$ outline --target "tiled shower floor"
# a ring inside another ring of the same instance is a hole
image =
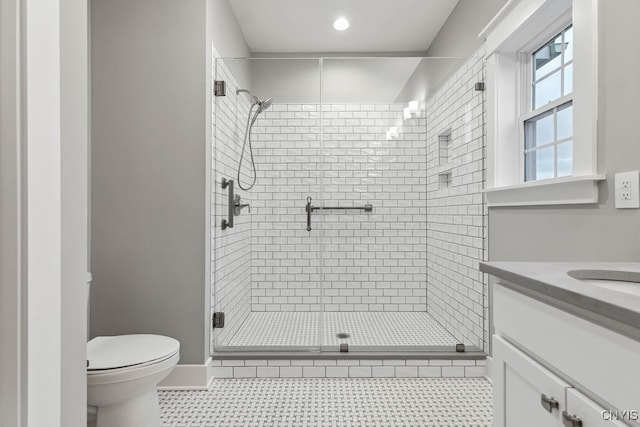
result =
[[[252,312],[229,342],[220,344],[231,347],[274,347],[296,347],[317,346],[322,330],[322,346],[338,346],[342,341],[352,346],[394,347],[407,346],[454,346],[458,341],[428,314],[423,312],[329,312],[323,313],[315,312]],[[351,336],[344,341],[336,337],[337,333],[347,333]]]
[[[295,426],[366,426],[488,427],[492,426],[491,384],[484,378],[468,379],[314,379],[307,378],[279,379],[215,379],[207,391],[159,391],[162,427],[174,427],[261,426],[268,427]]]

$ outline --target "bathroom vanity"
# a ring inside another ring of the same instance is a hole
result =
[[[627,425],[640,426],[640,283],[640,263],[538,263],[490,262],[481,264],[481,271],[490,274],[493,301],[492,374],[494,389],[494,425],[499,427],[594,426],[610,427]]]

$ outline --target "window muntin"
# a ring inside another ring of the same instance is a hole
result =
[[[573,134],[572,118],[573,114],[572,100],[553,108],[525,121],[524,125],[525,131],[524,164],[525,168],[525,181],[537,180],[568,176],[572,175],[573,165],[573,152],[572,148]]]
[[[571,25],[562,32],[537,50],[532,55],[532,110],[536,110],[548,103],[567,95],[571,93],[573,89],[573,31]]]
[[[573,117],[572,95],[573,91],[573,29],[570,25],[531,54],[530,104],[528,113],[523,120],[524,130],[523,156],[524,160],[524,181],[539,180],[572,175],[573,167]]]

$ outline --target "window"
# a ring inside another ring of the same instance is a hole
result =
[[[487,128],[487,145],[486,158],[487,180],[484,192],[489,207],[575,204],[598,203],[598,182],[606,179],[597,169],[598,57],[598,0],[528,0],[508,2],[480,34],[485,42]],[[574,70],[574,60],[580,71]]]
[[[532,181],[572,175],[573,151],[572,142],[573,130],[573,30],[570,25],[527,57],[525,74],[527,83],[525,100],[527,105],[523,110],[527,112],[523,119],[523,138],[524,142],[522,150],[524,181]]]

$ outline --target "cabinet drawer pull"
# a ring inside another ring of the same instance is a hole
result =
[[[563,425],[566,427],[581,427],[583,426],[582,421],[578,416],[569,414],[567,411],[563,411],[562,414],[563,421]]]
[[[542,407],[550,413],[551,413],[553,409],[558,409],[559,407],[559,402],[555,399],[553,397],[549,397],[544,394],[541,394],[541,403]]]

